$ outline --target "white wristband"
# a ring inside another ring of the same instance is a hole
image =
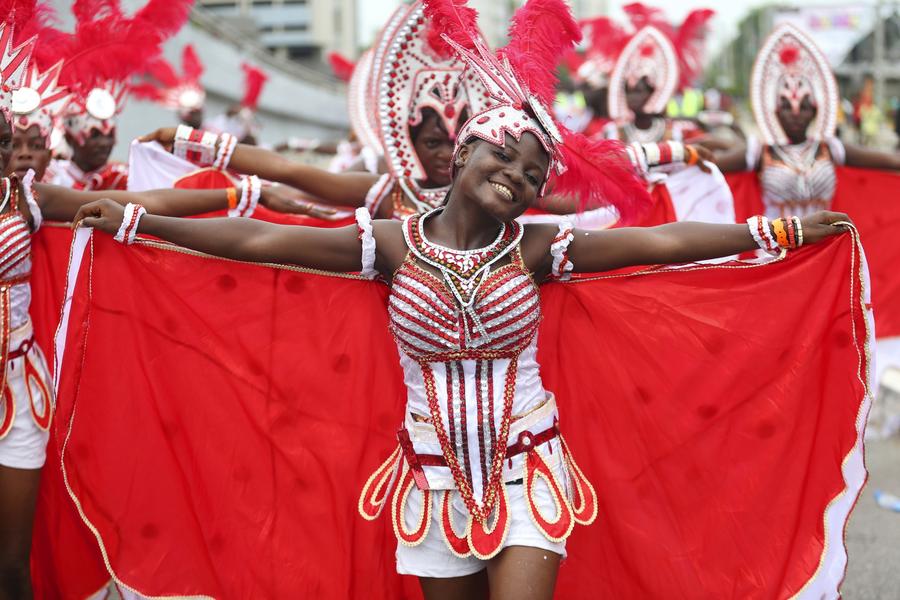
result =
[[[125,206],[122,223],[114,237],[115,241],[129,245],[133,243],[136,237],[139,223],[141,218],[146,212],[145,208],[139,204],[129,203]]]
[[[229,209],[228,214],[229,217],[248,217],[252,215],[257,207],[261,192],[261,184],[260,180],[257,176],[253,175],[242,179],[240,200],[234,209]]]
[[[178,125],[173,146],[173,155],[203,167],[211,165],[214,160],[216,149],[216,134],[206,131],[201,131],[199,136],[194,128],[184,125]]]
[[[671,150],[671,162],[676,163],[684,162],[685,158],[685,148],[683,143],[674,141],[668,142]]]
[[[225,169],[230,161],[231,155],[236,144],[236,137],[226,132],[221,134],[219,137],[218,148],[216,158],[212,166],[216,169],[223,170]]]

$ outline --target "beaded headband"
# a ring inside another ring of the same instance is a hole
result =
[[[446,15],[442,20],[442,37],[467,63],[467,71],[481,82],[491,103],[488,109],[476,110],[460,132],[454,154],[453,165],[463,143],[472,136],[500,147],[505,146],[505,133],[518,140],[526,131],[534,134],[548,154],[549,162],[546,178],[538,193],[543,196],[552,180],[555,194],[576,198],[583,209],[614,205],[624,222],[631,222],[650,204],[646,185],[638,176],[628,158],[623,143],[613,140],[591,140],[558,124],[548,110],[556,95],[556,68],[562,58],[581,38],[581,31],[564,0],[529,0],[514,13],[509,32],[509,43],[495,55],[488,47],[477,27],[456,16],[463,8],[452,0],[428,0],[429,10]]]
[[[608,100],[610,118],[619,121],[632,121],[635,115],[628,107],[626,97],[626,86],[633,87],[645,76],[654,90],[644,107],[645,112],[653,114],[664,112],[667,104],[678,85],[680,75],[676,50],[669,38],[654,26],[646,26],[639,30],[625,46],[616,62],[610,77]]]
[[[357,62],[348,83],[348,111],[351,127],[361,144],[374,150],[379,154],[383,153],[381,143],[373,113],[370,89],[373,61],[373,51],[369,50],[364,53]]]
[[[65,130],[82,143],[91,130],[97,129],[105,135],[109,135],[116,127],[115,117],[122,111],[127,93],[127,84],[120,82],[108,81],[101,86],[95,87],[83,94],[74,94],[63,114],[63,121]]]
[[[395,177],[416,180],[426,179],[426,173],[414,148],[410,128],[422,123],[424,109],[431,108],[437,114],[451,138],[457,138],[459,117],[466,109],[470,115],[483,109],[487,95],[477,75],[465,70],[465,64],[461,58],[452,54],[445,55],[433,46],[428,22],[421,2],[416,2],[407,8],[394,31],[386,31],[383,37],[385,48],[377,77],[378,120],[381,139],[389,169]]]
[[[45,72],[39,73],[33,62],[29,64],[22,82],[22,86],[13,92],[12,101],[13,126],[19,129],[25,130],[35,125],[39,128],[41,137],[48,140],[53,130],[57,117],[69,98],[69,93],[66,88],[58,85],[58,79],[64,62],[60,61]]]
[[[34,37],[14,47],[13,34],[13,27],[0,22],[0,74],[0,110],[8,123],[12,123],[13,90],[19,88],[26,74],[33,50],[35,41]]]
[[[776,115],[781,99],[786,98],[794,111],[798,110],[803,98],[807,96],[818,110],[811,128],[813,138],[821,140],[834,135],[836,125],[838,105],[838,93],[836,81],[825,56],[809,36],[793,24],[785,23],[776,28],[769,36],[758,53],[751,75],[751,102],[753,113],[763,141],[766,145],[785,145],[789,141]]]
[[[463,143],[473,136],[499,147],[505,146],[505,134],[509,133],[518,142],[526,131],[534,134],[550,157],[550,165],[540,193],[544,193],[550,173],[562,174],[566,169],[562,155],[557,146],[563,142],[562,135],[553,118],[540,100],[523,87],[508,60],[497,58],[480,39],[474,39],[475,52],[469,51],[447,38],[448,43],[452,44],[471,70],[479,76],[492,101],[492,106],[469,119],[461,129],[454,152],[453,165]]]

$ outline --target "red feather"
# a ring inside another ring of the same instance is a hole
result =
[[[172,65],[161,56],[151,61],[146,71],[164,86],[169,88],[177,86],[180,80]]]
[[[346,82],[349,81],[353,73],[355,67],[355,63],[337,52],[329,52],[327,55],[327,59],[335,76],[339,79]]]
[[[138,84],[134,84],[129,87],[129,94],[140,99],[156,102],[161,102],[163,98],[163,94],[161,89],[152,83],[145,82]]]
[[[510,43],[499,52],[508,59],[520,80],[530,92],[538,97],[545,106],[552,107],[555,99],[557,83],[556,69],[566,52],[570,51],[581,39],[581,31],[568,6],[563,0],[528,0],[526,4],[517,10],[513,17],[509,32]]]
[[[240,105],[256,110],[264,83],[269,79],[265,72],[258,68],[247,63],[243,63],[242,67],[245,77],[245,93]]]
[[[693,85],[697,77],[702,72],[703,58],[707,28],[707,22],[716,14],[710,9],[699,9],[691,12],[679,26],[673,42],[679,57],[680,77],[680,87],[687,87]]]
[[[566,169],[562,175],[556,178],[552,193],[568,197],[578,198],[581,211],[606,206],[614,206],[620,214],[622,224],[633,224],[652,204],[645,182],[636,175],[634,168],[627,156],[624,144],[617,140],[593,140],[560,126],[563,137],[563,153]]]
[[[135,73],[143,72],[160,53],[162,43],[181,28],[187,20],[193,0],[151,0],[131,18],[127,17],[121,9],[118,0],[75,0],[72,7],[76,20],[75,32],[69,35],[55,30],[44,33],[55,40],[52,45],[47,43],[42,33],[40,46],[42,50],[38,58],[38,66],[44,68],[60,59],[66,60],[60,79],[61,83],[76,89],[87,90],[106,81],[125,81]]]
[[[190,81],[199,81],[204,71],[204,66],[196,52],[195,48],[191,43],[184,46],[182,54],[182,70],[184,79]]]
[[[592,56],[600,55],[612,61],[616,59],[629,40],[630,34],[621,26],[608,17],[600,17],[583,21],[580,26],[590,28],[590,47],[587,53]]]
[[[424,0],[424,12],[429,21],[428,44],[439,56],[448,57],[455,55],[455,51],[441,36],[445,35],[464,48],[473,49],[472,38],[480,35],[477,24],[478,15],[476,10],[467,6],[465,0]]]

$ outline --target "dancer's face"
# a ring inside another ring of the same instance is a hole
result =
[[[549,156],[534,133],[526,132],[519,141],[506,134],[504,147],[499,147],[487,142],[476,140],[466,144],[460,149],[458,156],[463,165],[458,168],[454,183],[466,198],[479,204],[484,211],[499,222],[509,222],[521,215],[537,199],[549,166]]]
[[[789,100],[784,97],[780,98],[776,114],[778,121],[791,143],[800,143],[805,141],[807,129],[817,115],[817,109],[810,99],[809,94],[802,99],[797,110],[794,110]]]
[[[73,162],[84,171],[92,171],[103,167],[108,161],[115,142],[115,129],[106,134],[96,128],[92,128],[81,144],[72,136],[67,133],[66,138],[73,151]]]
[[[21,180],[29,169],[34,169],[36,180],[41,180],[50,161],[51,155],[47,138],[42,135],[38,125],[33,125],[24,130],[16,127],[12,135],[12,150],[8,172],[17,174]]]
[[[451,180],[450,169],[450,163],[455,143],[450,137],[448,131],[436,112],[426,108],[423,112],[422,122],[411,130],[411,136],[416,153],[426,175],[425,181],[420,183],[426,188],[441,187],[449,185]]]
[[[12,130],[9,122],[4,118],[0,118],[0,164],[0,168],[4,174],[8,174],[7,169],[10,163],[10,159],[12,150]]]
[[[634,114],[645,114],[644,106],[650,98],[654,91],[654,87],[651,85],[646,77],[643,77],[633,86],[626,85],[625,93],[627,106]]]

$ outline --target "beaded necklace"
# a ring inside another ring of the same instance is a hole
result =
[[[666,123],[664,119],[660,118],[653,118],[650,127],[646,129],[641,129],[637,127],[631,122],[626,123],[623,127],[627,142],[653,143],[662,141],[665,136],[666,128]]]
[[[478,345],[487,338],[487,333],[474,308],[477,292],[491,270],[491,266],[515,248],[521,239],[523,231],[521,226],[515,221],[508,224],[502,224],[495,240],[485,247],[471,250],[458,250],[435,244],[427,239],[424,229],[424,223],[426,219],[442,211],[444,207],[440,206],[424,214],[411,216],[405,222],[404,235],[411,252],[419,259],[438,270],[452,293],[461,311],[468,315],[479,335],[477,340],[472,337],[468,327],[468,319],[464,319],[466,341],[473,345]]]

